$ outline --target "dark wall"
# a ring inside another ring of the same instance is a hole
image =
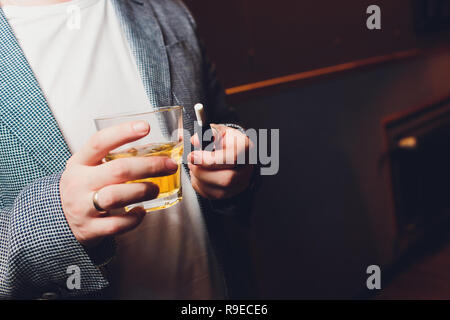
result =
[[[448,49],[431,55],[428,48],[431,43],[448,43],[450,34],[417,32],[417,21],[413,17],[413,0],[388,1],[302,1],[236,0],[218,1],[186,0],[196,17],[210,56],[215,60],[220,78],[227,88],[238,85],[351,61],[420,47],[425,54],[412,59],[374,66],[293,85],[289,88],[258,92],[257,96],[238,100],[234,105],[247,127],[280,129],[280,171],[276,176],[265,177],[256,197],[251,235],[254,272],[260,296],[266,298],[348,298],[366,294],[366,267],[372,264],[388,266],[398,258],[396,233],[388,167],[379,163],[385,151],[381,121],[387,116],[429,103],[450,94],[450,53]],[[369,4],[378,4],[382,10],[382,31],[369,31],[365,26],[367,15],[365,11]]]
[[[336,298],[353,297],[365,292],[366,267],[371,264],[387,265],[394,261],[395,233],[389,186],[389,179],[386,168],[379,169],[379,161],[384,149],[381,122],[383,118],[393,113],[432,102],[450,93],[450,52],[443,52],[355,72],[257,97],[235,104],[237,110],[243,120],[250,128],[280,128],[281,162],[279,175],[264,178],[262,186],[258,193],[253,222],[252,238],[254,269],[260,294],[266,298]]]
[[[327,1],[259,0],[185,0],[195,15],[201,34],[208,46],[209,53],[216,62],[219,72],[226,87],[230,87],[338,64],[415,48],[419,44],[414,30],[411,0],[379,0],[375,2],[368,0]],[[369,16],[366,12],[368,5],[376,4],[381,7],[382,19],[382,30],[367,30],[366,21]]]

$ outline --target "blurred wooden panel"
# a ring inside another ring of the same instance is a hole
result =
[[[232,86],[238,83],[246,83],[254,81],[249,65],[248,55],[251,50],[250,45],[250,29],[245,15],[244,6],[244,1],[240,0],[216,0],[212,1],[204,0],[184,0],[194,15],[198,24],[201,37],[206,43],[208,54],[217,66],[220,78],[225,86]]]
[[[412,32],[410,8],[407,1],[377,1],[382,9],[382,30],[368,30],[366,26],[367,8],[373,1],[356,0],[338,1],[302,1],[278,0],[275,6],[272,0],[258,0],[258,8],[252,12],[251,18],[254,28],[255,58],[256,70],[260,79],[326,67],[343,63],[405,50],[414,46],[414,40]]]
[[[368,17],[366,10],[373,2],[369,0],[326,1],[260,0],[186,0],[198,22],[201,36],[205,39],[209,54],[217,64],[220,78],[227,88],[246,84],[365,59],[411,49],[417,47],[413,24],[411,0],[380,0],[376,2],[382,9],[382,30],[368,30],[365,23]]]

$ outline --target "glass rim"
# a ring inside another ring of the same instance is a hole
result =
[[[133,117],[143,115],[153,114],[171,111],[178,110],[184,108],[181,106],[169,106],[165,107],[161,107],[156,110],[149,111],[147,112],[129,113],[121,113],[113,115],[104,115],[94,118],[94,121],[102,121],[116,119],[124,118],[129,117]]]

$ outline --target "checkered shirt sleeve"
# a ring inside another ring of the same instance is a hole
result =
[[[59,297],[68,298],[83,295],[90,295],[107,287],[108,282],[99,268],[80,243],[75,238],[66,220],[61,205],[59,189],[60,173],[36,180],[23,189],[16,199],[12,207],[0,210],[0,298],[32,298],[41,297],[44,292],[56,292]],[[71,274],[67,271],[70,266],[76,266],[80,268],[81,288],[70,290],[67,285],[67,280]]]

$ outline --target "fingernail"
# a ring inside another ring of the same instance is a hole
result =
[[[149,196],[153,199],[154,199],[159,195],[160,189],[159,191],[159,186],[155,184],[151,183],[153,187],[149,188],[148,195]]]
[[[148,123],[143,121],[140,121],[133,124],[133,129],[138,133],[147,133],[149,129],[149,127]]]
[[[135,207],[126,213],[136,215],[141,215],[141,219],[142,218],[146,215],[146,211],[144,207],[142,206],[138,206],[140,207]]]
[[[165,165],[167,169],[171,170],[178,169],[178,165],[173,159],[169,158],[168,157],[165,161]]]

